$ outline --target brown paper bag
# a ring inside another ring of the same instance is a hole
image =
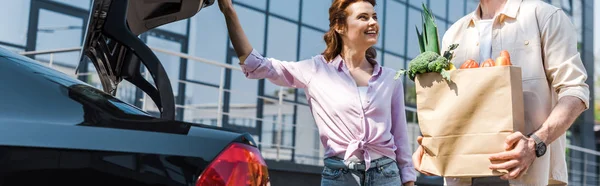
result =
[[[433,174],[448,177],[476,177],[501,175],[501,172],[493,171],[488,168],[491,163],[489,155],[505,151],[504,146],[505,138],[511,133],[524,130],[524,113],[521,68],[512,66],[500,66],[481,68],[455,70],[451,72],[451,82],[445,81],[439,73],[430,73],[417,75],[416,79],[417,109],[418,121],[423,137],[422,145],[425,151],[420,169]]]

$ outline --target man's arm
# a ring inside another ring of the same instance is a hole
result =
[[[534,132],[535,135],[542,139],[546,144],[550,144],[553,142],[566,132],[581,113],[586,110],[586,106],[582,100],[576,97],[570,96],[566,96],[561,98],[556,106],[552,111],[550,115],[546,121],[538,131]]]
[[[589,86],[584,82],[587,78],[587,73],[584,67],[577,49],[577,40],[574,27],[567,16],[560,9],[555,9],[543,23],[540,31],[543,50],[543,61],[547,78],[553,89],[557,92],[558,98],[558,102],[544,123],[534,134],[540,138],[546,144],[550,144],[565,133],[579,115],[589,107]],[[536,158],[534,139],[527,137],[519,132],[517,132],[507,137],[505,147],[507,151],[490,156],[490,160],[506,160],[506,162],[498,164],[491,165],[489,169],[503,169],[510,170],[508,174],[502,176],[503,179],[515,179],[525,172]]]
[[[506,169],[511,171],[507,174],[502,176],[501,179],[515,179],[525,172],[536,158],[535,149],[535,142],[532,138],[526,137],[523,133],[517,132],[507,137],[505,145],[506,152],[499,153],[491,156],[490,160],[494,161],[499,160],[509,160],[500,164],[492,164],[489,169]],[[571,96],[566,96],[561,98],[556,106],[552,111],[549,117],[539,130],[537,130],[534,134],[540,138],[547,144],[549,144],[553,142],[566,132],[576,119],[586,108],[584,102],[579,98]]]

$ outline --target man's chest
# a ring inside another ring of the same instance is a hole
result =
[[[537,78],[544,77],[544,67],[543,45],[540,30],[534,20],[527,24],[523,21],[518,21],[515,19],[508,19],[501,23],[495,22],[491,30],[491,38],[490,45],[484,46],[492,48],[485,48],[491,51],[491,58],[494,60],[500,56],[500,52],[504,50],[509,52],[512,64],[522,68],[524,79],[531,78]],[[459,46],[455,51],[453,62],[457,67],[469,59],[475,60],[479,63],[484,62],[479,60],[480,56],[480,51],[483,47],[480,35],[480,31],[474,26],[467,26],[456,33],[454,37],[446,40],[444,46],[457,43]]]

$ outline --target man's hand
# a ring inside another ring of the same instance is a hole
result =
[[[403,186],[414,186],[414,182],[412,181],[411,181],[404,183]]]
[[[533,162],[536,158],[535,151],[535,144],[534,140],[525,136],[519,132],[515,132],[507,137],[504,146],[506,151],[499,153],[491,155],[489,159],[492,161],[506,161],[502,163],[492,164],[489,168],[494,170],[497,169],[504,169],[510,172],[500,177],[506,180],[511,179],[515,179],[519,177],[527,171],[529,167]]]
[[[420,135],[417,139],[419,146],[415,152],[413,154],[412,158],[413,162],[413,166],[414,166],[416,170],[428,176],[434,176],[434,175],[424,171],[420,170],[419,168],[421,164],[421,160],[424,154],[424,150],[421,144],[423,137],[421,136]]]

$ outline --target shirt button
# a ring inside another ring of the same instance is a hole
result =
[[[529,44],[529,41],[527,39],[524,44],[527,45]]]
[[[476,46],[479,46],[479,42],[476,42]]]

